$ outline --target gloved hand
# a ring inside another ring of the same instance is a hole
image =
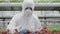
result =
[[[6,34],[10,34],[11,30],[9,29],[7,29],[6,32]]]
[[[14,34],[20,34],[19,29],[18,27],[14,27],[14,32],[13,30]]]
[[[20,32],[18,32],[18,29],[13,29],[15,30],[14,34],[20,34]]]

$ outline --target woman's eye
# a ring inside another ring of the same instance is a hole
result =
[[[29,9],[32,10],[32,8]]]
[[[24,8],[27,9],[29,8]]]
[[[28,9],[32,10],[32,8],[28,7],[29,8],[25,8],[25,10]]]

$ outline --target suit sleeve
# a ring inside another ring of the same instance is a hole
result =
[[[16,20],[15,16],[14,16],[7,27],[6,30],[8,29],[12,30],[15,26],[16,24]]]
[[[42,24],[39,20],[37,17],[35,21],[37,22],[35,22],[36,28],[37,29],[42,29]]]

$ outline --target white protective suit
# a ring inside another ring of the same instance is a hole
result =
[[[41,23],[38,18],[38,17],[33,14],[34,8],[34,4],[33,0],[26,0],[28,1],[24,0],[24,2],[22,4],[22,13],[20,14],[15,15],[12,19],[10,23],[7,27],[7,29],[11,29],[11,30],[15,27],[22,26],[20,27],[24,27],[28,30],[32,31],[37,30],[37,29],[42,27],[41,24]],[[28,7],[31,7],[32,9],[33,10],[28,9],[26,10],[24,9]]]

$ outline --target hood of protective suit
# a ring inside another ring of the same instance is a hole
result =
[[[34,10],[34,4],[33,0],[24,0],[22,4],[22,13],[26,16],[31,16]],[[26,8],[29,7],[33,9],[31,10],[29,9],[25,10],[25,8]]]

